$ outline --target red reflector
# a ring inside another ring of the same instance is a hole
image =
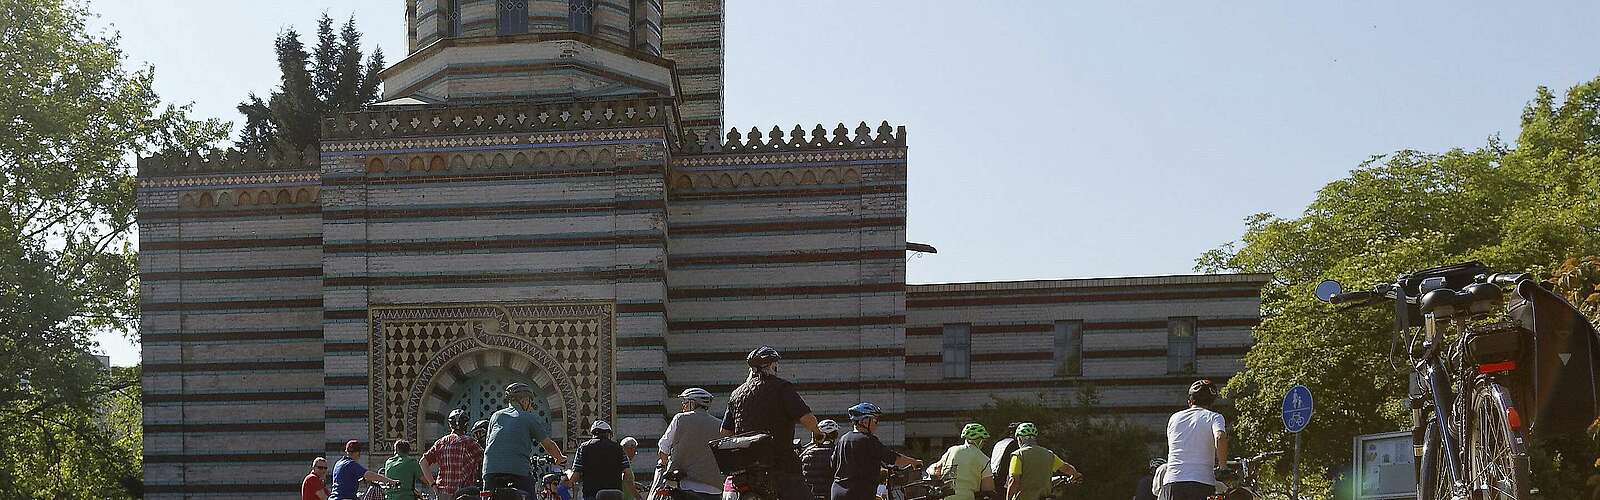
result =
[[[1515,407],[1508,407],[1507,416],[1507,421],[1510,428],[1515,429],[1520,429],[1521,425],[1520,415]]]
[[[1516,363],[1513,361],[1507,361],[1498,363],[1482,364],[1478,366],[1478,371],[1482,374],[1505,372],[1511,371],[1516,368]]]

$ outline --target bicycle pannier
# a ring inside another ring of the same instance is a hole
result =
[[[714,458],[721,473],[725,475],[737,475],[758,467],[770,466],[769,458],[773,456],[772,448],[777,442],[770,434],[760,433],[749,433],[717,439],[709,442]]]

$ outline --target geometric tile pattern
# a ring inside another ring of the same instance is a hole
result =
[[[445,371],[486,358],[482,354],[494,351],[527,363],[549,380],[555,394],[547,400],[558,407],[568,442],[582,435],[582,424],[596,419],[613,420],[615,411],[614,304],[610,302],[555,303],[473,304],[381,307],[369,307],[369,389],[370,441],[375,449],[384,451],[396,439],[416,441],[425,419],[423,402]]]

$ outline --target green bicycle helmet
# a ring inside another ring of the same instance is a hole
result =
[[[990,434],[982,424],[976,423],[968,423],[963,428],[961,432],[961,438],[965,440],[973,441],[986,439],[990,438]]]
[[[1036,425],[1030,422],[1024,422],[1024,423],[1019,424],[1015,432],[1015,437],[1021,437],[1038,436],[1038,431]]]

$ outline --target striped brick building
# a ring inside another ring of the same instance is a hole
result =
[[[503,404],[497,389],[514,380],[536,385],[552,435],[570,450],[589,420],[605,419],[649,447],[664,428],[675,391],[698,385],[724,397],[747,373],[740,360],[753,346],[772,343],[785,351],[784,371],[821,415],[836,416],[849,404],[870,399],[888,410],[884,438],[895,444],[948,437],[960,412],[980,407],[996,394],[1064,401],[1086,380],[1101,389],[1107,410],[1150,421],[1170,411],[1193,376],[1228,377],[1248,343],[1264,275],[1230,275],[922,285],[905,284],[907,153],[906,130],[886,124],[722,132],[722,2],[718,0],[409,0],[404,2],[411,54],[384,72],[386,101],[361,111],[326,117],[317,149],[145,158],[138,163],[147,490],[151,497],[283,497],[293,491],[313,456],[334,454],[348,438],[369,441],[380,459],[395,438],[427,443],[443,433],[442,414],[461,406],[480,416]]]

